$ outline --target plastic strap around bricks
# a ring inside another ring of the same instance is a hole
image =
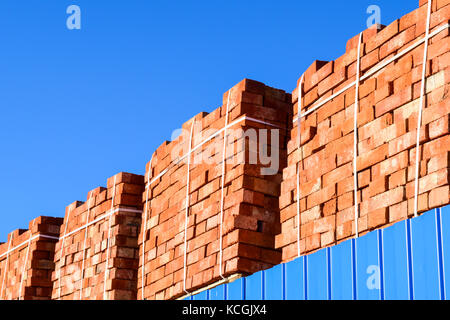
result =
[[[89,199],[87,204],[88,208],[87,213],[85,231],[85,235],[83,245],[83,254],[81,272],[80,286],[80,290],[79,292],[80,294],[79,299],[82,300],[82,294],[83,286],[85,261],[86,255],[86,246],[88,230],[88,226],[90,215],[90,211],[92,196],[92,190],[89,195]]]
[[[221,187],[221,201],[219,222],[220,224],[219,250],[219,274],[222,279],[225,279],[223,273],[222,267],[223,263],[223,226],[224,204],[224,196],[225,172],[226,166],[225,168],[226,154],[227,133],[227,129],[229,118],[229,105],[232,88],[230,90],[227,97],[226,114],[224,132],[224,137],[222,153],[222,164]]]
[[[11,237],[8,246],[8,250],[6,256],[5,266],[4,273],[3,277],[2,282],[0,293],[0,300],[3,300],[3,293],[5,285],[7,275],[9,258],[10,249],[12,244],[13,236],[13,234],[11,234]]]
[[[359,216],[358,205],[358,174],[357,167],[358,145],[358,120],[359,98],[360,72],[361,54],[362,33],[360,33],[359,38],[357,58],[357,62],[355,92],[354,115],[354,153],[353,161],[354,177],[354,209],[355,231],[355,236],[358,237],[359,235],[358,220]]]
[[[418,215],[418,200],[419,186],[420,148],[420,135],[422,119],[422,113],[424,101],[426,79],[426,69],[428,49],[431,14],[432,4],[432,0],[428,0],[428,9],[426,27],[426,32],[424,46],[423,63],[422,70],[421,87],[419,107],[418,113],[417,130],[416,152],[415,175],[415,186],[414,209],[414,216],[417,217]]]
[[[303,300],[325,299],[338,300],[440,300],[449,299],[450,285],[448,281],[450,274],[450,205],[430,210],[416,218],[398,221],[392,225],[366,233],[357,239],[347,239],[334,246],[320,249],[315,252],[274,267],[214,288],[206,288],[209,292],[194,291],[192,300],[212,300],[219,296],[219,299],[230,300],[264,299]]]
[[[21,300],[22,292],[23,281],[24,281],[27,263],[29,255],[30,248],[32,236],[32,231],[36,220],[33,220],[32,229],[31,231],[30,229],[30,235],[27,246],[27,250],[25,260],[24,260],[22,272],[20,284],[19,291],[18,299]]]
[[[176,165],[184,159],[189,156],[204,144],[206,143],[215,137],[220,135],[224,130],[229,128],[237,124],[246,120],[257,123],[277,128],[282,129],[281,127],[271,123],[258,119],[256,119],[245,115],[230,123],[226,126],[208,137],[200,143],[194,147],[190,149],[190,151],[175,161],[151,180],[150,184],[152,184],[159,179],[168,172],[172,165]]]
[[[111,221],[112,215],[111,213],[109,217],[108,228],[107,243],[106,262],[104,276],[104,280],[103,299],[107,301],[107,295],[106,291],[107,285],[107,281],[109,274],[109,259],[110,247],[111,227]],[[115,198],[116,184],[116,177],[118,176],[114,176],[114,181],[112,198],[111,207],[111,212],[113,212]]]
[[[441,26],[437,27],[435,30],[413,44],[387,60],[379,63],[367,72],[362,76],[360,77],[360,81],[364,81],[374,75],[388,65],[405,55],[433,37],[450,27],[450,23],[446,23]],[[304,117],[315,111],[330,101],[334,99],[349,89],[355,86],[355,82],[350,83],[346,86],[338,91],[327,98],[323,100],[319,99],[317,105],[313,106],[308,110],[302,114],[300,114],[300,117]],[[293,118],[293,123],[297,122],[297,117]]]
[[[27,240],[11,249],[6,252],[0,255],[0,259],[2,258],[11,252],[12,252],[25,245],[26,244],[28,244],[28,241],[32,241],[38,238],[43,238],[55,240],[59,240],[59,238],[57,237],[47,235],[43,234],[40,234],[33,236],[31,239]]]
[[[189,294],[189,293],[186,289],[187,264],[187,228],[188,224],[189,202],[189,198],[190,176],[190,165],[192,142],[193,131],[195,123],[195,118],[192,123],[191,126],[189,142],[189,149],[187,163],[187,177],[186,194],[185,215],[184,238],[184,253],[183,276],[183,289],[185,293]]]
[[[55,240],[62,240],[64,244],[66,238],[84,229],[86,229],[90,226],[104,219],[109,218],[114,214],[118,212],[142,213],[142,211],[140,210],[128,208],[119,208],[115,209],[112,209],[108,211],[94,220],[68,233],[66,232],[68,228],[65,228],[64,234],[60,238],[41,234],[34,236],[31,241],[35,239],[40,237]],[[58,273],[59,288],[61,289],[60,270],[60,266],[59,268]],[[10,251],[13,251],[24,244],[21,244]],[[61,259],[64,251],[62,248],[65,246],[62,246],[61,251]],[[60,300],[60,289],[59,290],[58,297]],[[4,254],[0,255],[0,259],[1,258]],[[70,219],[70,211],[68,217]]]
[[[297,166],[297,179],[296,183],[297,193],[296,197],[297,215],[297,255],[299,258],[301,254],[300,243],[300,238],[301,234],[300,233],[301,229],[300,210],[300,162],[303,163],[303,157],[301,156],[299,162]],[[302,75],[299,85],[298,92],[298,110],[297,115],[301,115],[302,96],[302,92],[304,75]],[[298,134],[298,149],[301,154],[301,127],[300,129],[301,121],[301,116],[298,116],[297,126]]]
[[[62,239],[61,251],[59,264],[58,273],[58,300],[61,299],[61,271],[62,265],[61,267],[64,251],[64,247],[67,229],[68,227],[68,223],[70,219],[70,215],[72,210],[72,206],[70,206],[66,222]]]
[[[146,264],[145,256],[145,252],[146,232],[146,228],[148,216],[148,202],[150,186],[150,175],[153,158],[153,154],[152,156],[149,165],[149,169],[147,175],[146,195],[144,211],[144,216],[142,236],[142,264],[141,285],[141,296],[143,301],[145,299],[144,295],[145,279],[145,262]]]

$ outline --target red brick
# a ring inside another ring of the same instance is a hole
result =
[[[315,234],[306,238],[305,249],[307,252],[320,248],[321,244],[321,238],[320,234]]]
[[[405,219],[408,217],[408,201],[403,201],[403,202],[393,205],[389,207],[389,221],[390,223]]]
[[[386,159],[388,152],[388,146],[387,144],[383,144],[383,145],[371,151],[358,156],[357,159],[357,167],[358,171],[364,170],[365,169],[369,167]]]
[[[450,166],[450,152],[446,152],[439,155],[437,155],[430,159],[427,165],[427,173],[429,174],[444,168],[449,168]]]
[[[449,201],[449,186],[447,185],[431,190],[429,196],[429,208],[434,208],[442,206],[447,205]]]
[[[347,177],[351,176],[353,174],[352,165],[353,164],[349,163],[334,170],[328,173],[323,176],[323,186],[331,186],[331,185],[343,180]],[[359,167],[358,166],[359,170],[364,169]]]
[[[406,172],[406,168],[401,170],[394,173],[389,176],[389,189],[393,189],[399,186],[405,185],[406,183],[407,176]]]
[[[411,88],[406,88],[400,93],[391,96],[385,99],[378,103],[375,107],[375,115],[377,118],[389,111],[393,110],[400,106],[405,104],[410,101],[411,101],[412,97],[412,93]]]
[[[334,243],[335,241],[335,231],[333,230],[331,230],[321,234],[321,246],[322,248],[330,245]]]
[[[395,52],[410,42],[415,38],[415,27],[410,27],[400,33],[383,45],[381,46],[380,51],[380,58],[383,59],[393,52]]]
[[[368,227],[371,229],[384,225],[388,222],[389,216],[387,207],[384,207],[368,213]]]
[[[379,194],[384,192],[388,190],[389,187],[388,178],[389,177],[383,176],[379,177],[378,177],[369,184],[369,191],[370,197],[372,197]]]
[[[435,121],[434,121],[429,124],[429,137],[430,139],[434,139],[449,133],[450,132],[449,119],[449,115],[447,115]]]
[[[341,211],[354,205],[354,194],[353,192],[349,192],[339,197],[338,198],[338,210]]]
[[[398,34],[399,28],[399,20],[397,20],[392,23],[379,32],[379,33],[368,41],[366,45],[366,51],[369,52],[380,46],[387,41],[393,37]]]
[[[335,70],[334,73],[329,76],[320,82],[318,87],[318,91],[319,95],[321,95],[343,83],[346,79],[346,69],[344,68],[339,69],[341,70]]]

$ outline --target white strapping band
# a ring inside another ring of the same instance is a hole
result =
[[[450,27],[450,23],[446,23],[427,35],[423,38],[417,41],[413,44],[400,52],[391,58],[385,61],[380,63],[375,66],[362,76],[361,75],[360,81],[363,81],[369,78],[378,72],[391,63],[397,60],[406,54],[430,39],[441,32]],[[354,86],[356,81],[354,81],[338,91],[327,98],[323,100],[319,100],[319,102],[304,113],[299,115],[302,117],[306,116],[337,97],[341,94]],[[293,118],[293,123],[297,122],[297,117]]]
[[[145,276],[145,262],[146,264],[145,256],[145,252],[146,232],[146,228],[148,216],[148,202],[150,186],[150,173],[152,169],[152,166],[153,154],[149,164],[149,168],[147,176],[146,195],[144,211],[143,231],[142,240],[142,264],[141,285],[141,294],[142,300],[144,300]]]
[[[419,185],[420,147],[420,132],[422,120],[422,112],[423,108],[424,100],[426,77],[426,69],[428,49],[428,44],[431,15],[432,5],[432,0],[428,0],[428,9],[426,31],[424,47],[423,62],[420,99],[418,114],[417,129],[416,153],[415,180],[415,187],[414,210],[414,216],[417,217],[418,215],[418,201]]]
[[[90,226],[106,218],[110,217],[116,213],[121,212],[142,213],[142,211],[140,210],[128,208],[118,208],[113,210],[111,209],[106,212],[106,213],[76,229],[68,233],[67,232],[67,221],[66,226],[63,236],[59,237],[60,238],[46,235],[42,235],[42,234],[34,236],[31,241],[37,238],[41,237],[56,240],[62,240],[62,246],[61,251],[60,264],[62,263],[61,260],[63,257],[64,249],[63,251],[65,239],[70,236],[84,229],[86,229]],[[60,271],[58,269],[58,274],[59,287],[58,294],[60,299],[61,282]],[[67,218],[70,219],[70,211]],[[3,256],[1,254],[0,258]],[[22,246],[23,244],[19,245]]]
[[[223,226],[224,204],[224,195],[225,173],[226,150],[227,136],[227,129],[229,118],[229,106],[230,98],[232,91],[230,88],[227,99],[226,112],[225,126],[224,131],[224,137],[222,153],[222,164],[221,187],[221,201],[219,222],[220,224],[219,250],[219,274],[222,279],[224,279],[222,267],[223,263]]]
[[[358,122],[359,96],[360,74],[361,52],[361,48],[362,38],[363,34],[361,32],[359,36],[358,51],[357,61],[356,78],[355,94],[354,113],[354,150],[353,154],[354,154],[353,160],[354,178],[354,209],[355,231],[355,236],[358,237],[359,235],[359,227],[358,220],[359,216],[358,207],[358,175],[357,167],[358,145]]]
[[[57,237],[41,234],[40,234],[33,236],[31,239],[27,240],[11,249],[6,252],[0,255],[0,259],[7,255],[8,254],[18,249],[26,244],[28,244],[29,241],[32,241],[36,239],[41,237],[43,238],[55,240],[59,240],[59,238]]]
[[[84,272],[85,263],[86,253],[86,246],[88,230],[88,226],[90,214],[91,201],[92,197],[92,192],[91,190],[89,197],[89,199],[87,205],[88,206],[86,222],[85,233],[84,241],[83,246],[83,254],[81,271],[80,288],[79,294],[80,293],[79,299],[82,300],[82,292],[83,288]]]
[[[189,294],[189,293],[186,288],[187,266],[187,229],[188,223],[189,203],[189,199],[190,177],[190,164],[192,143],[193,131],[195,123],[195,118],[192,123],[191,126],[189,144],[188,160],[187,167],[187,178],[186,193],[185,216],[184,240],[184,257],[183,280],[183,289],[185,293]]]
[[[70,236],[94,224],[104,219],[109,217],[114,214],[118,212],[143,213],[142,212],[142,210],[133,209],[129,208],[118,208],[113,210],[109,210],[104,214],[95,219],[88,223],[66,234],[59,238],[59,240],[61,240]]]
[[[9,258],[9,254],[12,243],[13,238],[13,234],[12,233],[9,241],[8,248],[8,249],[6,257],[6,262],[5,260],[6,266],[5,264],[4,274],[2,282],[2,284],[0,292],[0,300],[3,300],[3,292],[5,284],[5,283],[7,276],[8,266]]]
[[[215,137],[220,135],[222,132],[231,127],[232,127],[238,123],[245,121],[249,121],[281,129],[281,127],[262,120],[249,117],[245,115],[237,119],[232,122],[208,137],[200,143],[194,147],[189,150],[190,151],[172,163],[174,166],[181,162],[185,158],[189,156],[199,148],[206,143],[211,140]],[[159,179],[168,172],[171,167],[170,164],[167,168],[162,171],[156,176],[151,180],[150,184],[152,184]]]
[[[107,281],[109,274],[109,257],[110,245],[111,229],[111,225],[112,215],[109,216],[108,229],[107,244],[106,261],[104,277],[104,282],[103,299],[107,301],[107,295],[106,291],[107,285]],[[111,206],[111,211],[113,211],[115,199],[116,181],[116,177],[118,176],[114,176],[114,182]]]
[[[68,225],[68,223],[70,219],[70,215],[72,210],[72,205],[69,210],[68,215],[66,222],[63,236],[62,241],[61,252],[59,264],[58,273],[58,283],[59,281],[58,288],[58,299],[62,298],[61,297],[61,270],[62,266],[61,265],[63,261],[63,259],[65,260],[64,252],[65,250],[64,246],[65,242],[65,236],[67,231]]]
[[[301,255],[300,243],[301,229],[300,205],[300,163],[303,163],[303,158],[301,154],[300,159],[297,165],[297,186],[296,184],[297,190],[296,200],[297,206],[297,256],[300,257]],[[297,114],[301,115],[302,97],[303,92],[302,91],[304,75],[302,75],[299,86],[298,91],[298,110]],[[297,121],[298,139],[298,149],[300,153],[301,153],[301,126],[300,128],[301,122],[301,116],[299,116]]]
[[[18,299],[20,300],[25,298],[23,297],[22,296],[22,289],[24,280],[26,273],[27,270],[26,269],[27,264],[29,255],[30,247],[32,235],[32,230],[30,230],[30,235],[27,246],[27,250],[23,266],[21,277],[19,292]],[[36,220],[33,220],[32,229],[33,229]]]

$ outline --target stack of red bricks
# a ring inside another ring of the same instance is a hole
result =
[[[425,36],[426,29],[428,1],[421,1],[421,7],[387,26],[374,27],[363,32],[361,47],[361,79],[358,95],[359,107],[357,117],[357,199],[359,206],[358,230],[359,234],[414,215],[416,147],[418,117],[420,106],[424,43],[401,56],[370,76],[364,77],[380,64],[389,60]],[[355,235],[354,181],[353,164],[355,85],[351,87],[300,119],[301,148],[299,148],[298,123],[294,123],[288,147],[288,167],[284,170],[280,201],[282,232],[276,239],[276,246],[283,249],[283,261],[287,261],[297,256],[297,237],[300,230],[300,250],[303,255]],[[449,27],[443,27],[441,32],[432,33],[450,21],[450,0],[432,1],[432,13],[430,23],[430,39],[427,54],[423,116],[420,128],[420,157],[418,209],[419,213],[449,203],[449,158],[450,144],[449,127],[450,51]],[[328,62],[316,61],[304,74],[301,106],[302,114],[356,81],[359,35],[348,41],[346,53],[335,61]],[[300,228],[297,219],[297,168],[299,168]],[[293,93],[294,113],[298,113],[298,100],[299,83]]]
[[[144,287],[140,278],[138,282],[139,292],[138,298],[151,299],[173,299],[235,273],[248,274],[271,266],[280,262],[281,254],[274,247],[274,235],[280,232],[278,204],[282,168],[286,166],[287,119],[291,117],[291,96],[283,91],[268,87],[261,83],[245,79],[224,94],[223,105],[209,114],[201,113],[183,125],[182,134],[172,142],[160,146],[147,166],[146,183],[150,185],[148,192],[144,192],[144,207],[148,209],[143,215],[143,234],[140,238],[141,246],[144,238],[145,247],[140,252],[141,258],[139,278],[144,271]],[[271,163],[261,158],[267,148],[275,163]],[[222,174],[224,134],[226,130],[226,136],[224,176]],[[186,208],[188,207],[187,230],[185,234]],[[189,142],[193,150],[189,162]],[[221,233],[223,242],[221,257],[220,243]],[[189,184],[188,199],[185,193]],[[183,246],[186,238],[186,252]],[[221,206],[223,193],[223,212]]]
[[[79,300],[121,300],[136,299],[137,284],[138,248],[137,238],[139,233],[142,212],[141,197],[144,187],[144,181],[143,176],[126,173],[120,173],[108,179],[106,188],[99,187],[88,193],[87,201],[83,203],[78,201],[73,203],[66,208],[66,213],[60,233],[60,239],[56,246],[55,261],[55,270],[53,274],[53,286],[52,299]]]
[[[62,218],[54,218],[41,216],[33,220],[29,223],[29,230],[23,230],[19,229],[14,231],[8,235],[8,241],[0,245],[0,299],[5,300],[49,300],[51,296],[52,285],[51,276],[54,265],[53,261],[54,257],[55,245],[59,235],[59,228],[63,220]]]

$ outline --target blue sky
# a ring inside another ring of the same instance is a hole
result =
[[[66,205],[76,200],[85,200],[88,191],[106,183],[107,178],[121,171],[144,174],[145,166],[153,151],[190,117],[202,111],[212,111],[220,105],[223,93],[243,78],[251,78],[291,92],[302,72],[315,60],[333,60],[344,53],[347,40],[366,28],[368,6],[374,4],[380,6],[382,23],[387,24],[418,7],[419,0],[276,1],[260,0],[197,1],[133,0],[122,1],[2,0],[0,6],[0,135],[1,146],[0,167],[0,241],[5,241],[8,232],[18,228],[27,228],[30,220],[40,215],[63,216]],[[69,30],[66,26],[66,8],[73,3],[81,8],[81,30]]]

